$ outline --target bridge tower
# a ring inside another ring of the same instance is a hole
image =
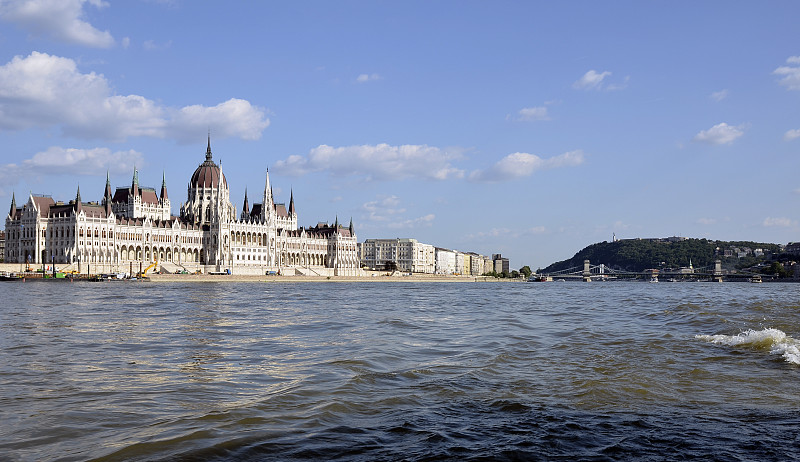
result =
[[[717,282],[723,282],[722,269],[721,264],[721,260],[717,259],[715,262],[714,272],[713,274],[712,281]]]
[[[584,259],[584,266],[582,274],[584,283],[585,282],[591,282],[590,260],[586,259],[585,261]]]

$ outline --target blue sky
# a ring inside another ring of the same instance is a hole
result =
[[[135,164],[142,185],[158,187],[164,174],[175,214],[185,197],[189,176],[203,159],[209,129],[215,161],[220,159],[238,209],[247,187],[251,203],[260,198],[267,167],[278,201],[287,201],[293,191],[301,226],[353,219],[359,239],[412,237],[438,246],[509,257],[513,268],[542,266],[570,257],[586,245],[613,238],[680,236],[786,243],[800,239],[800,26],[799,2],[599,2],[355,1],[241,2],[54,0],[22,1],[0,0],[0,204],[10,204],[12,192],[20,202],[31,192],[69,201],[80,184],[83,200],[101,200],[107,171],[114,187],[129,185]]]

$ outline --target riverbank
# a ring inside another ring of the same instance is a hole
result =
[[[377,283],[384,282],[408,282],[412,283],[423,282],[514,282],[523,281],[519,279],[501,279],[483,276],[456,276],[415,274],[408,276],[392,276],[380,275],[360,277],[356,276],[333,276],[329,277],[315,276],[288,276],[266,275],[221,275],[199,274],[148,274],[149,281],[154,282],[243,282],[276,283],[299,282],[373,282]]]

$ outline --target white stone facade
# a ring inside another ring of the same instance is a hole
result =
[[[361,263],[368,268],[382,270],[387,268],[387,262],[394,262],[398,270],[406,272],[423,273],[431,274],[435,272],[436,263],[435,256],[435,248],[429,244],[420,243],[415,239],[398,238],[394,239],[368,239],[360,245]]]
[[[141,188],[138,183],[138,172],[134,172],[131,187],[118,188],[112,196],[109,180],[102,202],[82,203],[79,190],[75,200],[68,203],[56,202],[50,197],[30,195],[24,205],[18,209],[14,197],[6,221],[5,261],[33,265],[56,263],[84,272],[98,273],[102,271],[137,272],[143,267],[173,270],[228,271],[237,274],[302,274],[327,276],[338,275],[361,276],[356,237],[351,220],[350,227],[322,224],[309,228],[298,228],[293,196],[288,207],[274,203],[267,171],[263,199],[250,210],[246,198],[241,217],[237,218],[235,207],[230,200],[227,182],[221,168],[213,162],[209,142],[205,161],[198,167],[188,185],[187,202],[180,205],[180,216],[172,217],[164,179],[159,197],[152,188]]]

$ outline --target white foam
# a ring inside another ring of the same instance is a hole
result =
[[[736,335],[696,335],[695,338],[722,345],[750,348],[758,350],[769,350],[769,354],[779,354],[788,362],[800,365],[800,342],[788,336],[782,330],[771,328],[756,331],[751,329]]]

